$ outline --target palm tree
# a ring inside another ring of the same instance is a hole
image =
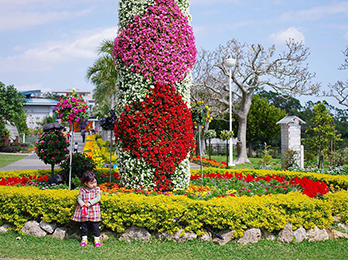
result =
[[[95,86],[93,97],[97,105],[102,106],[106,103],[112,108],[113,108],[115,100],[117,96],[117,88],[116,84],[118,75],[115,68],[114,59],[112,53],[114,45],[112,40],[104,40],[98,50],[100,57],[94,62],[93,66],[88,68],[86,78],[92,82]]]

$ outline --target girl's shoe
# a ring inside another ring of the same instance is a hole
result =
[[[96,247],[100,247],[101,246],[99,238],[98,240],[97,238],[94,242],[94,246]]]
[[[80,242],[80,246],[84,246],[83,247],[87,245],[87,239],[82,239],[81,244]]]

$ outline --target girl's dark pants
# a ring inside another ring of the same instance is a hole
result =
[[[84,222],[81,222],[81,236],[87,236],[88,234],[88,226],[90,225],[92,229],[92,232],[95,237],[99,237],[100,235],[99,222],[93,222],[88,221]]]

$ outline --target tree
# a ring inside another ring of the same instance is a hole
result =
[[[21,93],[17,91],[13,85],[4,86],[6,85],[0,81],[0,134],[3,135],[7,133],[5,126],[7,120],[11,124],[21,126],[25,130],[23,124],[26,118],[23,106],[25,102],[22,98],[25,98]]]
[[[247,156],[246,149],[247,118],[255,91],[265,88],[269,88],[286,95],[309,94],[317,93],[320,84],[312,84],[311,81],[316,74],[309,72],[308,65],[304,63],[309,54],[309,50],[301,43],[290,40],[286,43],[286,50],[275,57],[275,45],[266,50],[264,47],[258,44],[254,45],[243,44],[234,39],[224,46],[220,45],[215,51],[211,51],[202,50],[193,69],[194,89],[201,93],[207,93],[209,90],[209,97],[210,101],[208,105],[218,110],[221,115],[228,111],[229,104],[228,95],[228,82],[229,72],[223,62],[227,58],[232,54],[236,60],[236,66],[232,67],[233,97],[233,113],[238,116],[237,151],[237,157],[235,163],[240,164],[250,162]]]
[[[331,142],[341,141],[340,136],[335,128],[334,120],[333,116],[329,114],[329,110],[326,107],[324,102],[314,104],[313,109],[313,115],[310,120],[312,125],[306,129],[306,133],[311,134],[303,140],[307,144],[313,154],[318,157],[318,162],[317,167],[322,169],[324,160],[328,155],[331,146]]]
[[[57,118],[52,116],[46,116],[46,118],[45,116],[41,122],[37,122],[38,125],[43,127],[44,126],[50,123],[53,123],[57,121]]]
[[[89,67],[86,74],[87,79],[91,81],[95,86],[93,97],[97,105],[100,106],[107,104],[109,105],[109,110],[114,107],[114,101],[117,95],[117,84],[118,74],[115,68],[114,59],[112,53],[114,45],[112,40],[104,40],[99,48],[99,55],[102,55],[94,62],[93,66]]]
[[[333,84],[329,84],[330,91],[328,92],[324,92],[323,95],[333,97],[338,101],[338,103],[344,106],[348,107],[348,80],[344,81],[337,81],[337,82]],[[345,55],[345,60],[343,64],[339,67],[340,70],[344,70],[348,69],[348,46],[345,51],[343,51],[344,57]]]
[[[281,109],[269,104],[265,98],[261,98],[259,95],[255,95],[252,100],[247,122],[248,126],[247,131],[247,141],[249,145],[249,157],[251,154],[252,148],[252,144],[257,141],[264,143],[270,143],[270,140],[279,139],[280,135],[280,125],[275,124],[288,114],[285,111]]]
[[[284,111],[289,115],[294,115],[298,116],[300,112],[303,108],[300,101],[297,99],[291,96],[287,95],[282,95],[281,93],[277,93],[272,91],[270,91],[261,90],[256,92],[261,98],[265,98],[268,101],[269,105],[273,105],[274,107],[279,108]]]

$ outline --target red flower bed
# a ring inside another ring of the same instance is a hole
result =
[[[255,177],[249,174],[245,176],[241,173],[236,173],[227,172],[223,174],[217,173],[210,173],[204,174],[204,178],[215,179],[219,179],[230,180],[234,178],[238,180],[244,181],[248,183],[252,182],[256,182],[262,180],[268,182],[275,180],[280,184],[287,183],[284,176],[271,175],[261,176]],[[321,196],[329,192],[328,185],[324,182],[314,181],[305,177],[301,178],[296,177],[292,180],[290,182],[291,185],[299,185],[303,190],[303,194],[304,194],[312,198]],[[191,176],[191,180],[197,180],[201,179],[201,174],[196,174]]]
[[[329,192],[327,184],[319,181],[314,181],[305,177],[301,178],[296,177],[290,181],[285,180],[284,176],[270,175],[254,177],[249,174],[244,176],[242,173],[236,173],[227,172],[223,174],[217,173],[208,173],[204,174],[206,188],[197,182],[201,180],[200,174],[191,175],[191,183],[190,187],[183,191],[169,192],[158,192],[149,190],[144,187],[140,187],[137,189],[128,189],[121,187],[116,183],[105,183],[109,178],[109,174],[101,174],[97,181],[101,183],[100,188],[107,193],[135,193],[149,195],[163,194],[166,195],[184,195],[196,199],[201,199],[205,196],[207,198],[213,197],[240,196],[261,195],[256,193],[255,187],[257,186],[265,188],[262,183],[269,183],[274,182],[270,188],[273,190],[273,194],[277,192],[285,194],[293,188],[299,186],[302,193],[312,198],[319,197]],[[36,182],[46,182],[50,178],[47,176],[37,176],[36,174],[28,177],[16,177],[2,178],[0,181],[0,185],[5,186],[19,186],[31,185]],[[116,171],[113,175],[113,179],[119,180],[119,175]],[[230,193],[226,190],[231,190],[236,188],[235,193]],[[231,183],[232,187],[226,187],[226,181],[229,182],[227,186]],[[219,183],[215,180],[222,180],[220,188]],[[250,187],[245,183],[252,183]],[[264,193],[270,195],[269,190]],[[215,182],[215,185],[210,185]],[[212,182],[210,182],[206,180],[211,180]],[[203,191],[204,196],[201,195]]]
[[[327,184],[323,182],[318,181],[314,181],[305,177],[304,177],[301,179],[297,177],[295,177],[294,180],[290,181],[294,184],[300,184],[300,186],[304,189],[303,194],[305,194],[310,197],[316,197],[321,196],[329,192],[329,190]]]
[[[49,178],[48,176],[37,176],[36,174],[28,177],[16,177],[2,178],[0,181],[0,185],[3,186],[15,186],[20,185],[24,186],[29,184],[33,182],[34,181],[42,182],[46,182]]]

